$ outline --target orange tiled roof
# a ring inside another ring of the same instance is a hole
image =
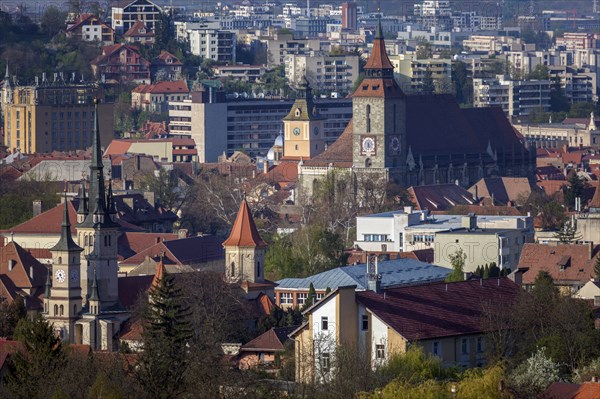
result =
[[[32,218],[27,221],[7,230],[8,231],[16,233],[26,233],[49,234],[56,234],[60,233],[64,210],[64,202],[55,207]],[[69,220],[77,220],[77,212],[71,201],[67,201],[68,207],[68,212]],[[71,232],[75,234],[76,232],[75,223],[71,223]]]
[[[155,287],[154,288],[158,287],[161,281],[164,277],[166,272],[164,264],[162,259],[162,257],[158,263],[157,262],[156,272],[152,281],[151,287]]]
[[[597,247],[592,250],[588,244],[551,245],[526,243],[523,248],[519,262],[518,267],[530,268],[523,276],[523,284],[532,284],[540,271],[544,271],[548,272],[555,282],[559,284],[586,283],[594,274],[594,266]]]
[[[266,243],[262,239],[257,229],[251,214],[246,200],[244,199],[241,204],[229,237],[223,242],[223,246],[255,247],[259,247],[266,246]]]

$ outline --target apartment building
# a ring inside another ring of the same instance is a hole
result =
[[[91,62],[92,72],[97,79],[107,83],[132,82],[140,84],[150,84],[151,69],[151,65],[149,61],[142,57],[137,47],[131,45],[119,44],[102,47],[102,53]]]
[[[268,63],[270,67],[274,67],[285,64],[288,55],[297,54],[307,54],[313,51],[317,52],[322,50],[321,46],[322,44],[319,39],[295,39],[292,34],[283,34],[275,33],[273,37],[266,40],[268,51]]]
[[[285,71],[288,82],[295,84],[301,83],[306,76],[312,87],[320,91],[325,91],[346,93],[350,92],[355,82],[359,75],[359,55],[336,55],[334,56],[322,53],[309,52],[309,54],[299,55],[288,55],[285,65]]]
[[[156,24],[162,11],[161,8],[150,0],[124,0],[112,8],[112,29],[114,29],[116,33],[121,34],[128,31],[138,20],[143,22],[148,29],[152,31],[156,30]]]
[[[560,79],[561,86],[564,90],[566,96],[571,103],[586,102],[594,102],[598,101],[597,90],[597,73],[589,68],[576,68],[563,65],[558,66],[548,66],[548,71],[550,80]]]
[[[169,101],[182,101],[189,97],[189,89],[186,80],[180,80],[178,81],[164,81],[148,85],[141,85],[133,89],[131,93],[131,108],[155,113],[168,112],[168,105]]]
[[[596,48],[596,39],[594,33],[589,33],[581,32],[583,33],[573,32],[565,32],[562,37],[556,37],[556,46],[564,46],[568,50],[578,50],[583,49]]]
[[[433,80],[439,84],[446,82],[450,87],[452,74],[452,61],[449,59],[416,59],[416,57],[407,57],[403,54],[394,56],[390,56],[390,60],[394,66],[394,72],[402,89],[409,92],[418,92],[423,86],[424,81],[430,72]]]
[[[116,139],[111,142],[106,150],[105,154],[109,156],[113,155],[134,154],[142,154],[150,156],[157,162],[188,162],[197,161],[197,152],[195,142],[188,138],[168,138],[164,139],[139,140],[137,139]]]
[[[67,23],[67,28],[65,32],[66,36],[70,38],[76,38],[82,41],[93,42],[100,42],[107,45],[114,43],[114,30],[108,25],[92,14],[82,14],[78,19],[71,23]]]
[[[231,154],[237,150],[242,150],[252,157],[266,154],[272,146],[275,139],[283,130],[283,118],[289,113],[294,101],[293,99],[279,100],[266,100],[256,99],[240,100],[226,99],[214,90],[209,88],[202,92],[193,92],[188,100],[169,103],[170,134],[180,136],[188,136],[195,140],[200,162],[217,162],[219,156],[225,152]],[[352,108],[351,99],[319,99],[314,101],[319,113],[324,117],[324,140],[327,145],[333,143],[345,128],[352,116]]]
[[[227,62],[231,63],[235,62],[236,56],[236,36],[234,32],[217,29],[212,29],[207,28],[203,29],[193,29],[188,32],[191,53],[197,56],[219,62]]]
[[[13,151],[17,150],[24,153],[49,153],[53,151],[66,151],[89,148],[92,143],[95,113],[93,99],[100,96],[97,85],[88,83],[76,83],[74,79],[66,82],[59,74],[55,74],[52,82],[48,81],[44,76],[33,85],[12,85],[7,75],[2,90],[2,113],[4,117],[4,145]],[[113,138],[113,103],[100,103],[97,108],[102,142],[109,143]]]
[[[550,107],[550,96],[551,84],[550,80],[510,80],[499,74],[495,79],[473,79],[474,101],[474,107],[481,107],[500,106],[507,116],[528,116],[532,111],[537,110],[549,111]]]

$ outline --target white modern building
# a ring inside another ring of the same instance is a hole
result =
[[[285,65],[285,71],[287,80],[292,84],[300,84],[306,76],[312,87],[320,91],[327,91],[347,93],[351,91],[354,83],[359,75],[359,55],[337,55],[333,56],[326,54],[313,52],[303,55],[288,55]]]
[[[473,79],[473,86],[474,94],[473,99],[475,107],[481,107],[500,106],[507,116],[526,116],[531,114],[535,110],[549,111],[550,107],[550,102],[551,80],[510,80],[502,75],[498,75],[495,79]]]
[[[149,30],[154,31],[161,12],[162,12],[161,8],[150,0],[133,0],[131,1],[125,1],[114,7],[112,7],[112,29],[121,34],[128,31],[138,20],[142,21]]]
[[[188,32],[191,53],[197,56],[219,62],[227,62],[231,63],[235,62],[236,56],[236,36],[234,32],[216,29],[193,29]]]

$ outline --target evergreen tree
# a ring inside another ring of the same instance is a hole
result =
[[[454,253],[449,256],[453,271],[446,277],[446,282],[464,281],[464,267],[465,261],[467,257],[463,250],[459,249]]]
[[[576,226],[575,228],[574,224],[571,219],[567,219],[563,224],[561,228],[554,234],[554,238],[558,239],[559,242],[563,244],[568,244],[572,243],[581,239],[581,235],[577,233]]]
[[[188,345],[192,335],[189,309],[184,303],[181,289],[176,286],[173,275],[165,273],[164,277],[156,281],[149,293],[149,304],[143,318],[143,350],[139,357],[138,376],[140,383],[149,396],[155,398],[173,398],[183,393],[185,389],[186,372],[190,362],[189,350]]]
[[[331,288],[329,287],[327,287],[325,293],[325,295],[327,295],[331,292]]]
[[[499,277],[500,275],[500,270],[498,266],[497,266],[495,262],[493,262],[490,264],[489,275],[490,278],[495,277]]]
[[[306,310],[316,302],[316,292],[313,283],[311,282],[309,286],[308,297],[304,304],[302,308],[302,311]]]
[[[599,254],[596,258],[595,262],[594,267],[595,278],[600,280],[600,256]]]
[[[421,93],[424,94],[433,94],[435,90],[434,79],[433,81],[432,73],[428,68],[425,72],[422,83],[421,88]]]
[[[569,209],[575,209],[575,204],[576,198],[583,198],[583,192],[586,186],[586,182],[577,175],[577,173],[572,173],[568,180],[568,184],[564,190],[564,205]]]
[[[482,269],[481,265],[478,265],[474,273],[474,275],[480,278],[482,277]]]
[[[483,270],[483,279],[488,279],[490,276],[490,268],[488,264],[486,264]]]
[[[17,351],[11,358],[9,373],[6,379],[8,391],[16,398],[45,398],[50,397],[57,392],[58,377],[65,364],[65,356],[60,338],[56,336],[50,324],[39,315],[32,319],[22,318],[17,325],[14,336],[23,346],[23,351]],[[40,381],[45,381],[41,385]]]

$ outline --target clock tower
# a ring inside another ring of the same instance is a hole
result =
[[[284,158],[293,159],[311,159],[325,150],[324,131],[324,118],[318,114],[316,107],[313,101],[311,87],[305,78],[300,87],[301,96],[294,103],[288,115],[283,119],[284,125]]]
[[[62,339],[71,343],[75,342],[75,322],[80,316],[82,305],[80,278],[80,259],[83,249],[74,242],[71,232],[71,224],[69,218],[69,204],[65,192],[64,201],[64,213],[61,228],[61,236],[57,244],[50,249],[52,256],[52,267],[48,278],[44,303],[44,309],[45,317],[52,323],[55,330]]]
[[[374,40],[372,52],[365,66],[365,78],[358,86],[356,90],[352,95],[353,105],[353,164],[356,169],[379,171],[385,171],[392,175],[402,172],[402,168],[405,164],[406,144],[405,146],[406,128],[405,96],[394,78],[394,68],[388,57],[386,50],[380,22],[379,21]]]

